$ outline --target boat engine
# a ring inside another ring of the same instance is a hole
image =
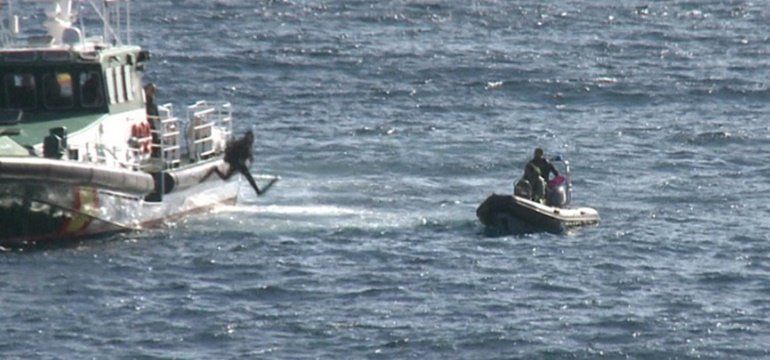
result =
[[[546,187],[546,199],[549,204],[554,204],[551,206],[565,207],[571,204],[572,198],[572,180],[570,164],[562,155],[557,155],[551,159],[552,164],[558,169],[561,175],[551,180]],[[549,191],[554,193],[553,195],[549,195]],[[549,190],[554,189],[554,192]],[[562,189],[556,189],[560,187]]]
[[[561,185],[554,188],[549,188],[546,192],[546,201],[547,205],[557,207],[561,207],[567,205],[567,200],[566,189],[564,185]]]
[[[567,186],[568,182],[566,176],[561,175],[549,181],[546,190],[546,201],[547,205],[557,207],[562,207],[568,204],[568,190]]]

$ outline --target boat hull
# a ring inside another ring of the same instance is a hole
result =
[[[600,220],[598,212],[594,209],[585,207],[575,208],[561,208],[544,205],[518,196],[491,194],[477,209],[477,217],[487,228],[497,232],[510,233],[522,233],[543,231],[555,233],[561,233],[572,227],[597,224]]]
[[[214,166],[223,166],[221,159],[186,168],[183,174],[187,182],[198,181],[195,186],[181,186],[163,195],[162,201],[148,201],[144,198],[155,186],[138,185],[134,182],[127,183],[119,176],[112,181],[101,183],[86,180],[74,181],[72,177],[55,176],[70,170],[63,170],[54,164],[47,172],[48,180],[42,181],[34,177],[40,176],[38,171],[31,171],[26,175],[21,171],[0,173],[0,246],[27,246],[92,236],[107,233],[137,230],[159,226],[194,212],[204,211],[220,204],[231,204],[236,202],[240,180],[238,175],[225,181],[214,175],[204,180],[201,175]],[[109,173],[98,167],[93,167],[89,170],[97,178],[103,179]],[[152,185],[152,177],[146,174],[140,174],[149,177]]]

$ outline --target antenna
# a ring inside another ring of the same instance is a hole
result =
[[[94,0],[80,0],[83,1],[88,1],[102,20],[104,24],[104,31],[103,36],[106,43],[116,45],[131,44],[130,23],[130,0],[103,0],[101,12],[94,3]]]

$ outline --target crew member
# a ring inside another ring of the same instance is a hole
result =
[[[549,176],[551,172],[555,177],[559,176],[559,173],[553,165],[544,157],[544,151],[540,148],[536,148],[534,152],[534,158],[529,162],[536,166],[539,170],[539,174],[546,182],[549,181]]]
[[[156,102],[156,94],[157,88],[154,83],[150,83],[144,86],[145,96],[145,105],[147,114],[151,120],[157,120],[159,116],[158,106]]]
[[[160,127],[161,123],[160,124],[159,110],[156,101],[156,93],[157,87],[151,83],[144,86],[145,97],[145,103],[147,118],[151,128],[152,144],[152,157],[158,157],[160,154],[160,139],[157,131]]]
[[[555,176],[559,176],[558,172],[552,164],[544,157],[544,151],[540,148],[536,148],[534,152],[534,157],[526,165],[524,178],[530,183],[533,192],[532,196],[534,201],[539,201],[545,198],[545,185],[548,180],[551,173]]]

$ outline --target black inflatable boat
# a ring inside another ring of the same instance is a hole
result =
[[[568,208],[563,208],[551,206],[513,195],[492,194],[478,207],[476,212],[479,219],[485,226],[499,232],[511,233],[545,231],[556,233],[561,233],[571,227],[596,224],[599,222],[599,215],[596,210],[588,207]]]
[[[552,159],[553,164],[558,164],[562,169],[562,176],[549,183],[546,193],[547,201],[543,202],[531,200],[531,191],[518,192],[518,187],[515,195],[509,195],[491,194],[477,209],[476,214],[480,221],[490,230],[496,233],[523,233],[543,231],[555,233],[561,233],[572,227],[596,224],[600,221],[598,212],[594,208],[584,207],[570,207],[572,187],[569,162],[559,157]]]

